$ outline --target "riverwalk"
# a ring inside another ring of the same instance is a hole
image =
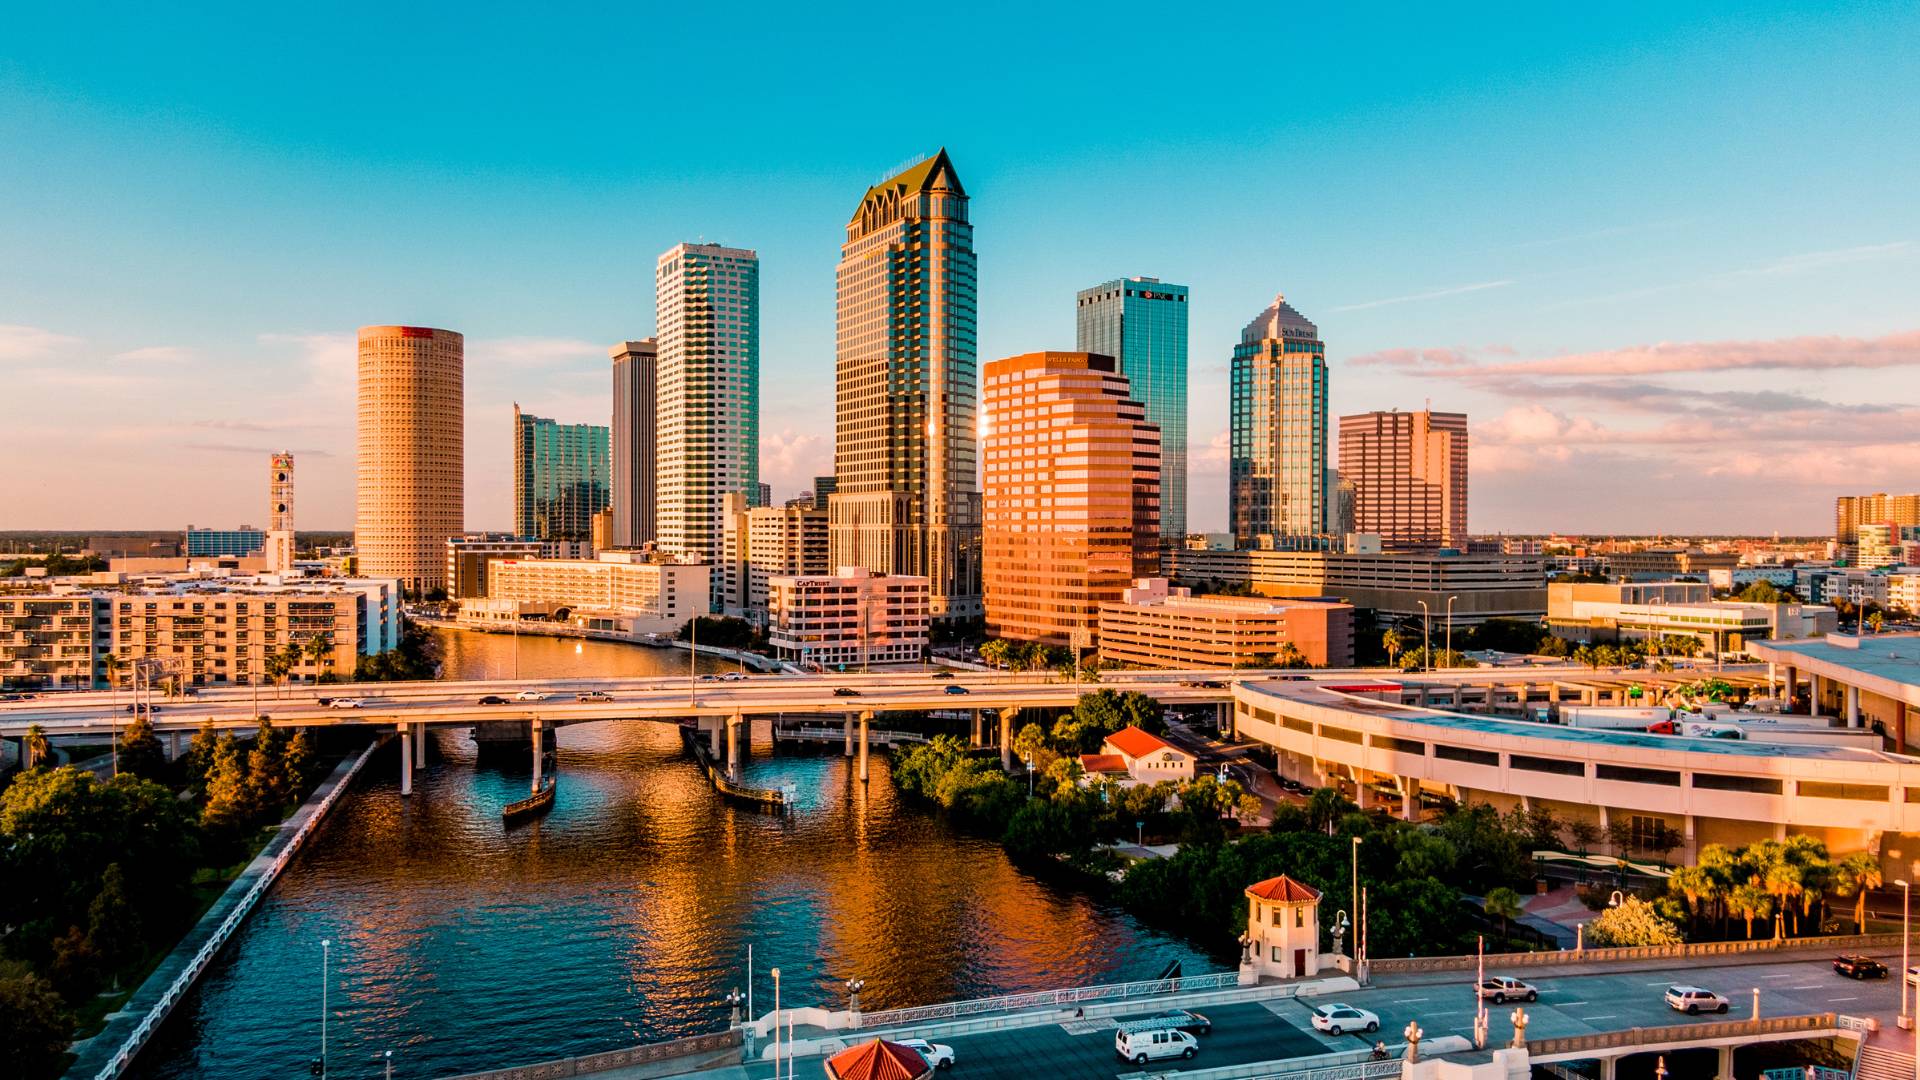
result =
[[[380,745],[378,738],[363,751],[342,761],[291,816],[282,822],[277,833],[133,993],[120,1011],[110,1014],[101,1032],[73,1046],[77,1057],[64,1075],[70,1080],[112,1080],[122,1074],[240,926]]]

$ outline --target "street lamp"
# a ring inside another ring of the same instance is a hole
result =
[[[1451,644],[1452,610],[1454,602],[1458,599],[1458,595],[1452,595],[1447,598],[1445,613],[1445,644],[1442,657],[1448,661],[1447,666],[1451,666],[1452,651]]]
[[[859,995],[864,988],[864,979],[853,978],[846,980],[845,985],[849,999],[849,1011],[856,1027],[858,1025],[858,1017],[860,1012]]]
[[[392,1074],[392,1050],[384,1051],[385,1080],[391,1080]]]
[[[1911,884],[1907,879],[1900,879],[1895,882],[1903,891],[1902,948],[1901,975],[1900,981],[1901,995],[1901,1006],[1899,1020],[1899,1026],[1904,1028],[1914,1023],[1909,1010],[1908,986],[1910,907]]]
[[[1029,798],[1032,799],[1034,795],[1034,758],[1032,754],[1029,754],[1024,757],[1024,761],[1029,779]]]
[[[730,1028],[736,1028],[740,1026],[742,1019],[742,1011],[746,998],[739,989],[735,988],[728,993],[725,998],[730,1010]]]
[[[1362,838],[1357,835],[1351,838],[1352,884],[1352,891],[1350,897],[1350,903],[1354,912],[1360,915],[1359,900],[1358,871],[1358,853]],[[1353,958],[1357,964],[1359,957],[1359,949],[1360,935],[1357,931],[1354,938],[1354,947]]]
[[[1424,600],[1418,601],[1423,613],[1423,629],[1422,666],[1423,670],[1432,670],[1432,659],[1430,649],[1430,609],[1428,603]]]
[[[319,1074],[323,1079],[326,1075],[326,1066],[328,1035],[328,1011],[327,1004],[328,976],[330,956],[330,939],[323,939],[321,943],[323,951],[322,984],[322,1003],[321,1016],[322,1026],[321,1039],[320,1070]]]
[[[777,966],[770,969],[770,973],[774,983],[775,1007],[773,1014],[774,1022],[774,1062],[776,1067],[775,1078],[778,1080],[781,1074],[781,1052],[780,1029],[781,1012],[780,1003],[780,986],[781,972]]]

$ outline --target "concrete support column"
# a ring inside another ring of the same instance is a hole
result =
[[[532,752],[532,774],[531,789],[537,793],[542,784],[544,767],[544,730],[543,721],[536,717],[530,721]]]
[[[723,728],[724,720],[718,716],[709,720],[704,718],[701,722],[704,728],[710,724],[709,737],[709,750],[715,760],[719,760],[723,751]]]
[[[1604,1057],[1599,1059],[1600,1080],[1616,1080],[1617,1073],[1616,1068],[1618,1059],[1613,1057]]]
[[[1610,826],[1610,818],[1608,809],[1603,803],[1597,806],[1598,814],[1598,826],[1602,834],[1602,839],[1604,843],[1606,839],[1606,834]]]
[[[414,763],[416,768],[425,768],[427,764],[427,726],[423,723],[417,723],[414,741]]]
[[[741,771],[742,761],[741,733],[744,722],[742,715],[737,712],[727,719],[727,749],[726,766],[729,777],[738,780]],[[849,733],[849,753],[851,750]]]
[[[1784,843],[1787,838],[1787,828],[1785,822],[1779,822],[1774,825],[1774,839],[1778,842]]]
[[[1356,770],[1354,774],[1354,780],[1357,806],[1362,811],[1367,811],[1373,809],[1375,802],[1375,793],[1371,785],[1366,782],[1361,773]]]
[[[862,711],[859,715],[858,761],[859,779],[863,784],[869,780],[869,726],[873,715],[872,711]]]
[[[1822,702],[1821,698],[1822,684],[1821,676],[1812,673],[1809,677],[1810,690],[1809,699],[1809,716],[1815,718],[1821,717]]]
[[[1790,709],[1792,700],[1796,692],[1798,672],[1796,668],[1790,665],[1785,668],[1785,675],[1782,700],[1784,708]]]
[[[852,712],[843,715],[843,733],[844,749],[843,756],[847,758],[853,757],[855,752],[854,739],[854,726],[855,720]]]
[[[403,723],[398,725],[400,736],[401,766],[401,782],[400,793],[404,796],[410,796],[412,791],[413,759],[411,725]]]
[[[981,710],[976,708],[972,710],[972,722],[970,730],[970,745],[976,747],[985,745],[986,733]]]
[[[1732,1045],[1718,1047],[1716,1076],[1719,1080],[1733,1080],[1734,1076],[1735,1054],[1736,1047]]]
[[[1698,847],[1695,817],[1691,813],[1683,816],[1683,833],[1682,862],[1690,866],[1697,861]]]
[[[1911,708],[1906,702],[1895,702],[1895,751],[1902,754],[1906,753],[1906,732],[1908,719]]]
[[[1859,687],[1854,685],[1847,685],[1844,690],[1845,698],[1846,720],[1848,728],[1862,728],[1862,718],[1860,710]]]
[[[1219,703],[1218,707],[1217,728],[1225,739],[1237,741],[1237,725],[1235,720],[1234,705],[1232,701]]]
[[[1011,773],[1012,757],[1012,720],[1015,710],[1008,708],[1000,710],[999,735],[999,744],[1002,769]]]
[[[1400,815],[1403,820],[1413,822],[1419,820],[1420,802],[1420,784],[1417,778],[1406,777],[1401,779],[1401,808]]]

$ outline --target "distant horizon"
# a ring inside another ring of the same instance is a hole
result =
[[[0,523],[63,519],[94,530],[127,519],[262,520],[267,452],[289,448],[300,458],[297,513],[350,520],[354,501],[355,327],[393,323],[445,327],[465,335],[466,523],[489,532],[511,524],[511,401],[564,423],[610,422],[609,346],[653,332],[654,256],[683,240],[752,247],[761,259],[760,475],[783,501],[834,466],[835,276],[847,216],[887,166],[946,148],[969,193],[979,261],[979,361],[1073,344],[1076,292],[1119,277],[1150,276],[1190,289],[1189,527],[1225,530],[1229,359],[1241,327],[1281,293],[1321,330],[1330,367],[1330,418],[1377,409],[1464,411],[1470,422],[1469,529],[1482,534],[1604,530],[1809,534],[1827,523],[1835,495],[1911,486],[1920,471],[1920,204],[1908,189],[1920,166],[1920,74],[1904,46],[1920,36],[1920,7],[1863,2],[1823,9],[1630,5],[1598,11],[1247,10],[1209,18],[1086,19],[1068,10],[978,11],[967,33],[993,46],[999,78],[923,80],[911,94],[888,92],[859,68],[818,62],[846,50],[833,18],[818,11],[623,12],[553,21],[431,7],[382,12],[380,41],[407,41],[409,64],[368,45],[362,19],[311,21],[294,12],[126,11],[104,20],[49,7],[21,11],[0,57],[0,140],[21,149],[0,214],[0,431],[31,467],[0,470]],[[644,40],[654,56],[698,50],[724,39],[732,76],[710,80],[701,109],[658,109],[603,43]],[[1124,94],[1125,108],[1094,108],[1088,87],[1111,86],[1115,56],[1153,64],[1156,91]],[[1277,65],[1222,64],[1251,40],[1312,41]],[[955,31],[941,12],[895,18],[889,32],[943,41]],[[430,70],[494,72],[486,81],[421,76]]]

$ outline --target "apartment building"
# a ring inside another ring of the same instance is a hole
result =
[[[804,576],[779,575],[769,578],[769,639],[779,658],[820,670],[923,661],[929,643],[931,588],[928,577],[913,575],[876,575],[861,567],[841,567],[834,575]]]
[[[1258,597],[1193,596],[1187,588],[1170,587],[1166,579],[1143,579],[1125,591],[1122,600],[1099,606],[1099,653],[1106,660],[1152,668],[1230,668],[1271,664],[1291,645],[1316,667],[1345,667],[1353,664],[1353,606],[1339,601],[1282,601]]]

